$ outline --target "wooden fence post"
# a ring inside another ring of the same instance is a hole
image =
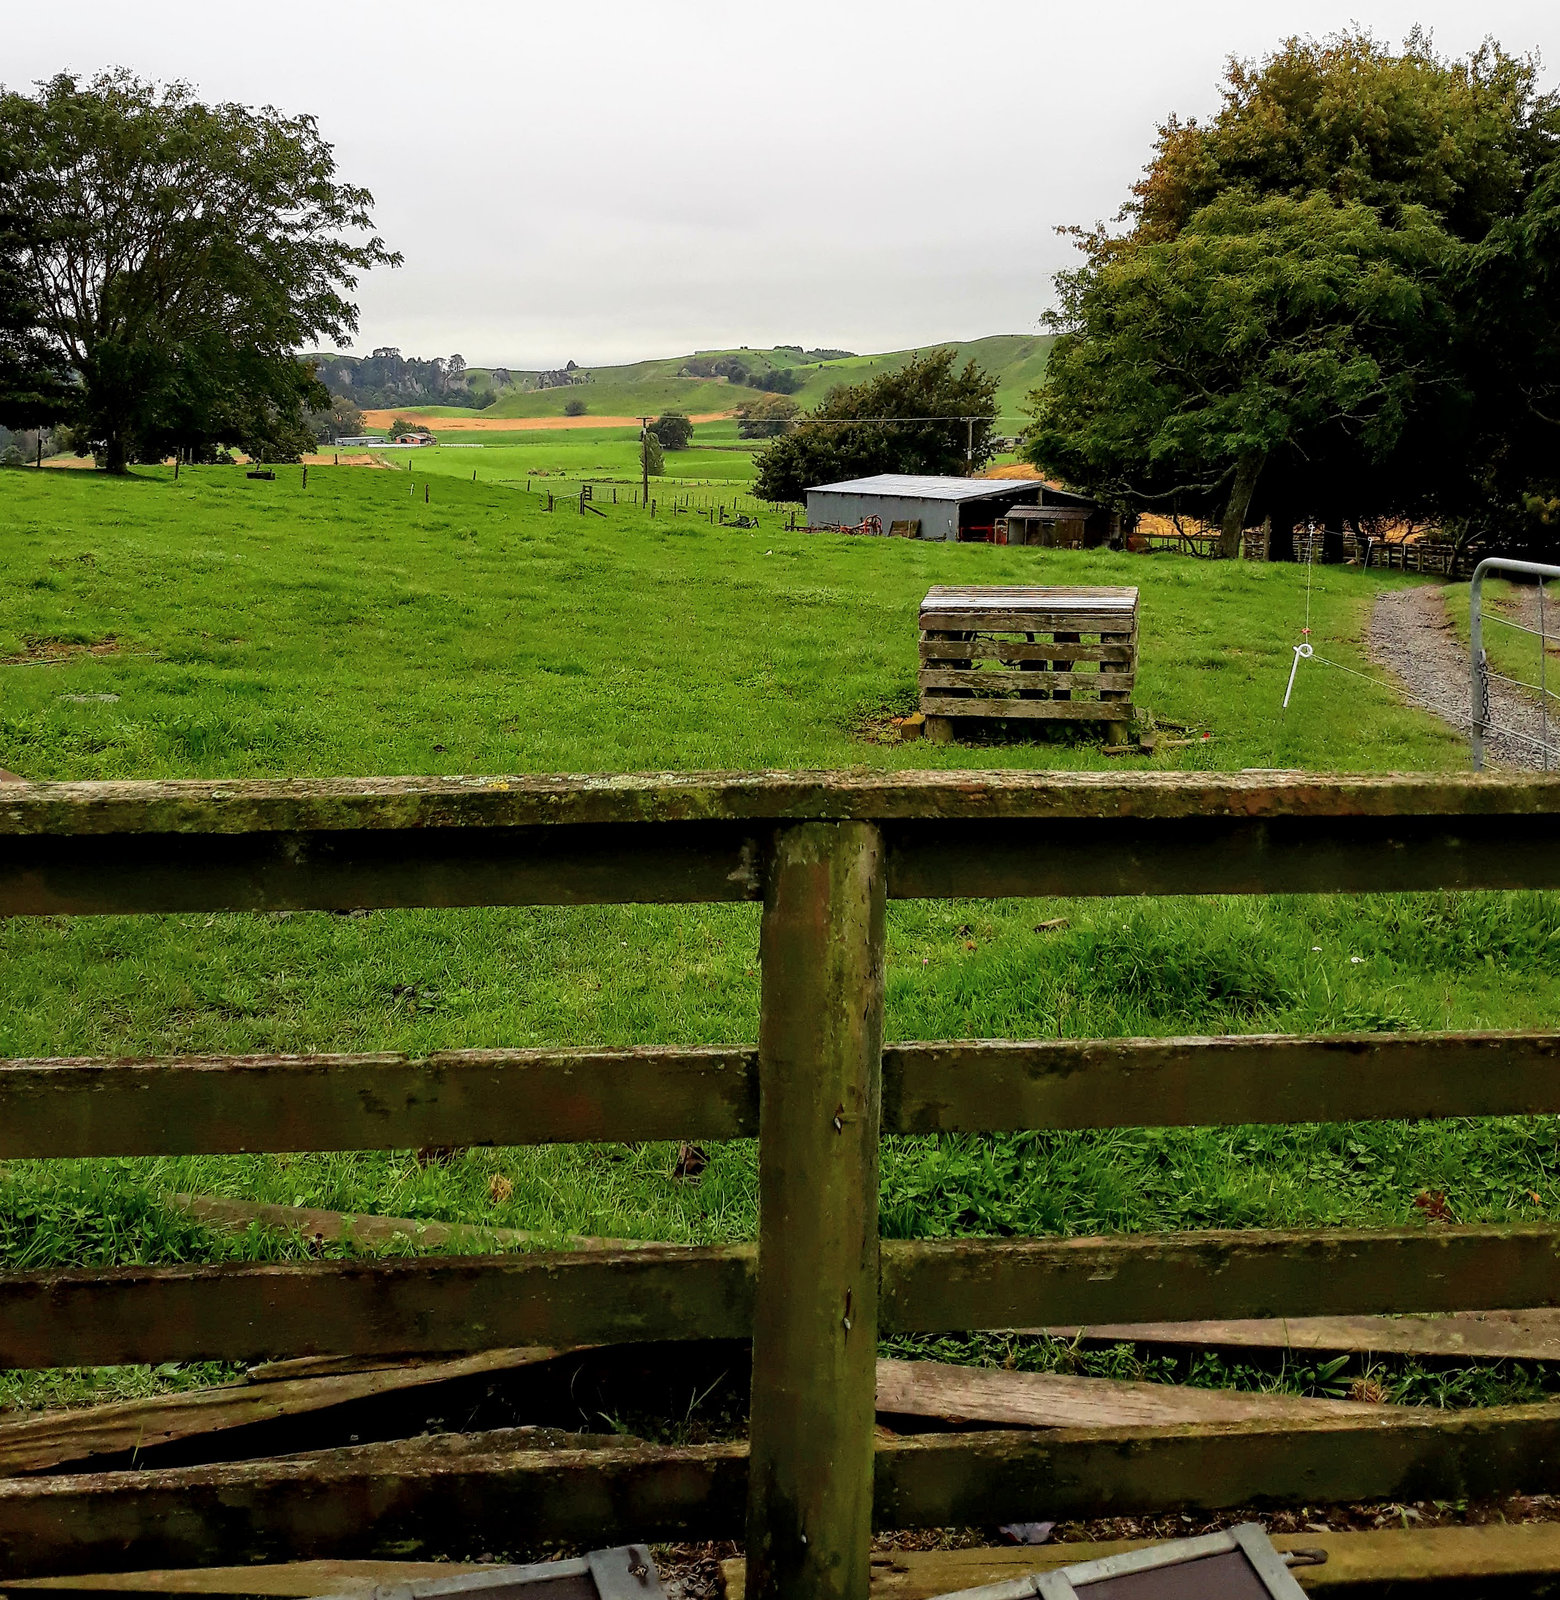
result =
[[[761,938],[759,1272],[754,1325],[746,1593],[754,1600],[867,1600],[870,1562],[878,1280],[878,1150],[880,1130],[885,880],[882,836],[871,823],[805,822],[780,831],[767,878]]]

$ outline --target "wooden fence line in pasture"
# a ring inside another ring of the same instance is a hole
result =
[[[1481,553],[1460,548],[1454,541],[1424,537],[1409,539],[1351,533],[1319,531],[1294,534],[1294,559],[1298,562],[1348,561],[1368,567],[1436,575],[1456,579],[1471,577]],[[1242,538],[1246,559],[1267,560],[1270,554],[1270,535],[1265,528],[1247,529]]]
[[[1305,1502],[1560,1491],[1560,1406],[1191,1426],[874,1438],[874,1381],[880,1332],[1560,1306],[1560,1231],[1544,1225],[1221,1231],[1082,1239],[879,1241],[877,1160],[881,1134],[1560,1112],[1560,1034],[1511,1034],[883,1044],[884,918],[888,898],[1380,891],[1560,887],[1560,779],[1536,777],[937,773],[9,784],[0,800],[0,916],[741,900],[761,903],[761,1017],[757,1047],[0,1062],[0,1159],[658,1138],[759,1137],[757,1244],[0,1274],[0,1365],[26,1366],[469,1351],[635,1340],[751,1339],[753,1368],[750,1444],[263,1461],[175,1470],[0,1480],[0,1577],[272,1559],[457,1553],[480,1543],[747,1535],[747,1593],[765,1600],[866,1600],[872,1529]]]

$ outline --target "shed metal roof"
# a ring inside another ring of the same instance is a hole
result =
[[[861,495],[874,494],[899,498],[960,501],[981,499],[1034,491],[1041,487],[1039,480],[997,479],[975,479],[947,476],[892,474],[881,474],[876,476],[809,487],[808,493],[828,492]]]

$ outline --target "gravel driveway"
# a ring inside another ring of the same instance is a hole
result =
[[[1442,718],[1466,736],[1470,727],[1470,670],[1468,650],[1447,619],[1441,586],[1429,585],[1383,592],[1374,603],[1368,644],[1372,660],[1392,672],[1404,685],[1411,699]],[[1490,686],[1492,721],[1536,741],[1542,737],[1542,718],[1536,703],[1503,682],[1493,680]],[[1492,731],[1486,738],[1487,764],[1492,767],[1539,770],[1543,765],[1541,751],[1534,746]],[[1560,741],[1560,729],[1551,729],[1551,744]]]

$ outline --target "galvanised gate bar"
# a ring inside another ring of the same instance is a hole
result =
[[[126,1269],[0,1275],[0,1367],[466,1351],[529,1344],[752,1337],[751,1444],[465,1455],[388,1468],[289,1461],[0,1480],[0,1578],[317,1557],[435,1556],[476,1528],[498,1543],[747,1536],[750,1595],[803,1600],[866,1596],[871,1529],[1365,1498],[1451,1498],[1560,1489],[1560,1406],[1404,1412],[1320,1422],[913,1436],[873,1445],[874,1366],[879,1333],[1186,1319],[1536,1307],[1560,1304],[1560,1231],[1535,1225],[878,1243],[879,1134],[1532,1114],[1560,1112],[1560,1034],[1518,1034],[882,1044],[884,904],[887,898],[1560,888],[1560,780],[1540,778],[777,773],[734,775],[7,785],[0,800],[0,914],[35,916],[613,902],[763,901],[761,1034],[755,1048],[447,1052],[416,1061],[395,1055],[0,1062],[0,1159],[336,1150],[662,1138],[760,1137],[760,1231],[756,1246]]]

